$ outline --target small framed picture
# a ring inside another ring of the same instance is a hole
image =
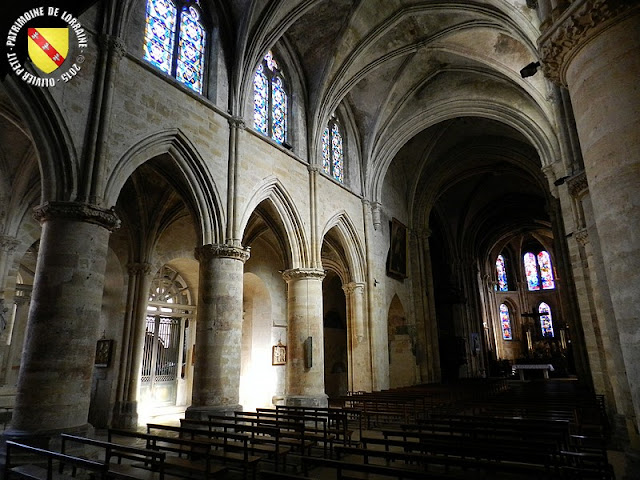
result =
[[[272,348],[272,365],[282,365],[286,364],[287,347],[279,342],[278,345],[274,345]]]
[[[102,339],[97,341],[96,350],[95,360],[94,365],[97,367],[109,367],[111,359],[112,352],[113,340]]]

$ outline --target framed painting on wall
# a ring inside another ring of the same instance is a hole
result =
[[[390,245],[389,258],[387,268],[387,274],[392,277],[399,279],[403,279],[407,277],[408,243],[408,234],[407,227],[398,220],[392,217],[390,232]]]

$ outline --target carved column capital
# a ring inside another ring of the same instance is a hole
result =
[[[316,174],[320,171],[320,167],[318,165],[312,164],[308,164],[307,167],[308,172],[311,173],[316,173]]]
[[[587,193],[589,188],[588,183],[585,172],[583,171],[569,178],[566,183],[567,183],[568,189],[571,196],[575,198],[579,198],[583,196]]]
[[[538,44],[543,71],[548,78],[558,83],[566,85],[566,71],[574,55],[579,51],[581,46],[621,19],[625,18],[624,13],[638,7],[638,2],[631,0],[576,0],[566,4],[567,8],[557,14],[557,20],[539,37]]]
[[[210,260],[213,258],[231,258],[235,260],[239,260],[243,263],[249,260],[250,252],[250,248],[237,247],[232,245],[210,244],[196,248],[195,252],[196,260],[201,261],[199,262]]]
[[[306,279],[316,279],[320,280],[324,279],[325,275],[325,271],[320,269],[306,268],[299,268],[295,269],[290,269],[286,270],[281,274],[286,282],[289,282],[293,280]]]
[[[147,262],[134,262],[127,264],[127,269],[130,276],[139,275],[139,274],[148,275],[150,274],[152,265]]]
[[[348,297],[354,294],[355,293],[364,293],[364,291],[365,283],[359,282],[351,282],[343,285],[342,288],[345,293],[346,296]]]
[[[120,227],[120,221],[113,208],[108,210],[89,204],[77,202],[63,202],[51,201],[39,206],[34,209],[34,218],[41,223],[54,219],[66,219],[95,224],[105,228],[108,230],[113,231]]]
[[[14,303],[18,306],[28,305],[31,300],[31,295],[24,294],[22,295],[18,295],[14,296]]]
[[[117,58],[122,58],[126,53],[126,45],[124,41],[119,37],[107,34],[102,34],[99,41],[102,48],[115,54]]]
[[[21,242],[15,237],[7,235],[0,235],[0,250],[10,253],[14,251]]]
[[[243,117],[233,116],[227,119],[230,127],[233,128],[240,129],[244,129],[245,127],[245,123]]]
[[[416,239],[421,240],[425,240],[429,238],[432,234],[432,230],[428,228],[417,228],[412,231],[412,232]]]
[[[373,202],[371,203],[372,213],[372,217],[373,225],[375,230],[378,230],[381,225],[381,203],[379,202]]]
[[[574,236],[577,242],[584,247],[588,243],[589,239],[589,237],[587,229],[582,229],[582,230],[575,231]]]

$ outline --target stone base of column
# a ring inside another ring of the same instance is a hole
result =
[[[138,423],[137,402],[127,402],[123,403],[116,403],[111,424],[112,428],[129,429],[137,429]]]
[[[188,407],[185,413],[185,418],[189,419],[204,420],[208,420],[208,415],[216,415],[233,416],[233,412],[238,411],[242,411],[242,407],[239,403],[235,405],[228,405],[196,407]]]
[[[324,394],[319,395],[286,395],[280,398],[280,402],[278,403],[288,406],[317,407],[321,407],[324,408],[328,407],[328,395]]]

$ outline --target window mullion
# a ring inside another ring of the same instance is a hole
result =
[[[177,66],[179,54],[179,45],[181,28],[182,20],[182,6],[181,2],[176,2],[177,13],[176,22],[176,27],[174,35],[174,46],[172,58],[171,71],[171,76],[176,77],[177,71]]]

